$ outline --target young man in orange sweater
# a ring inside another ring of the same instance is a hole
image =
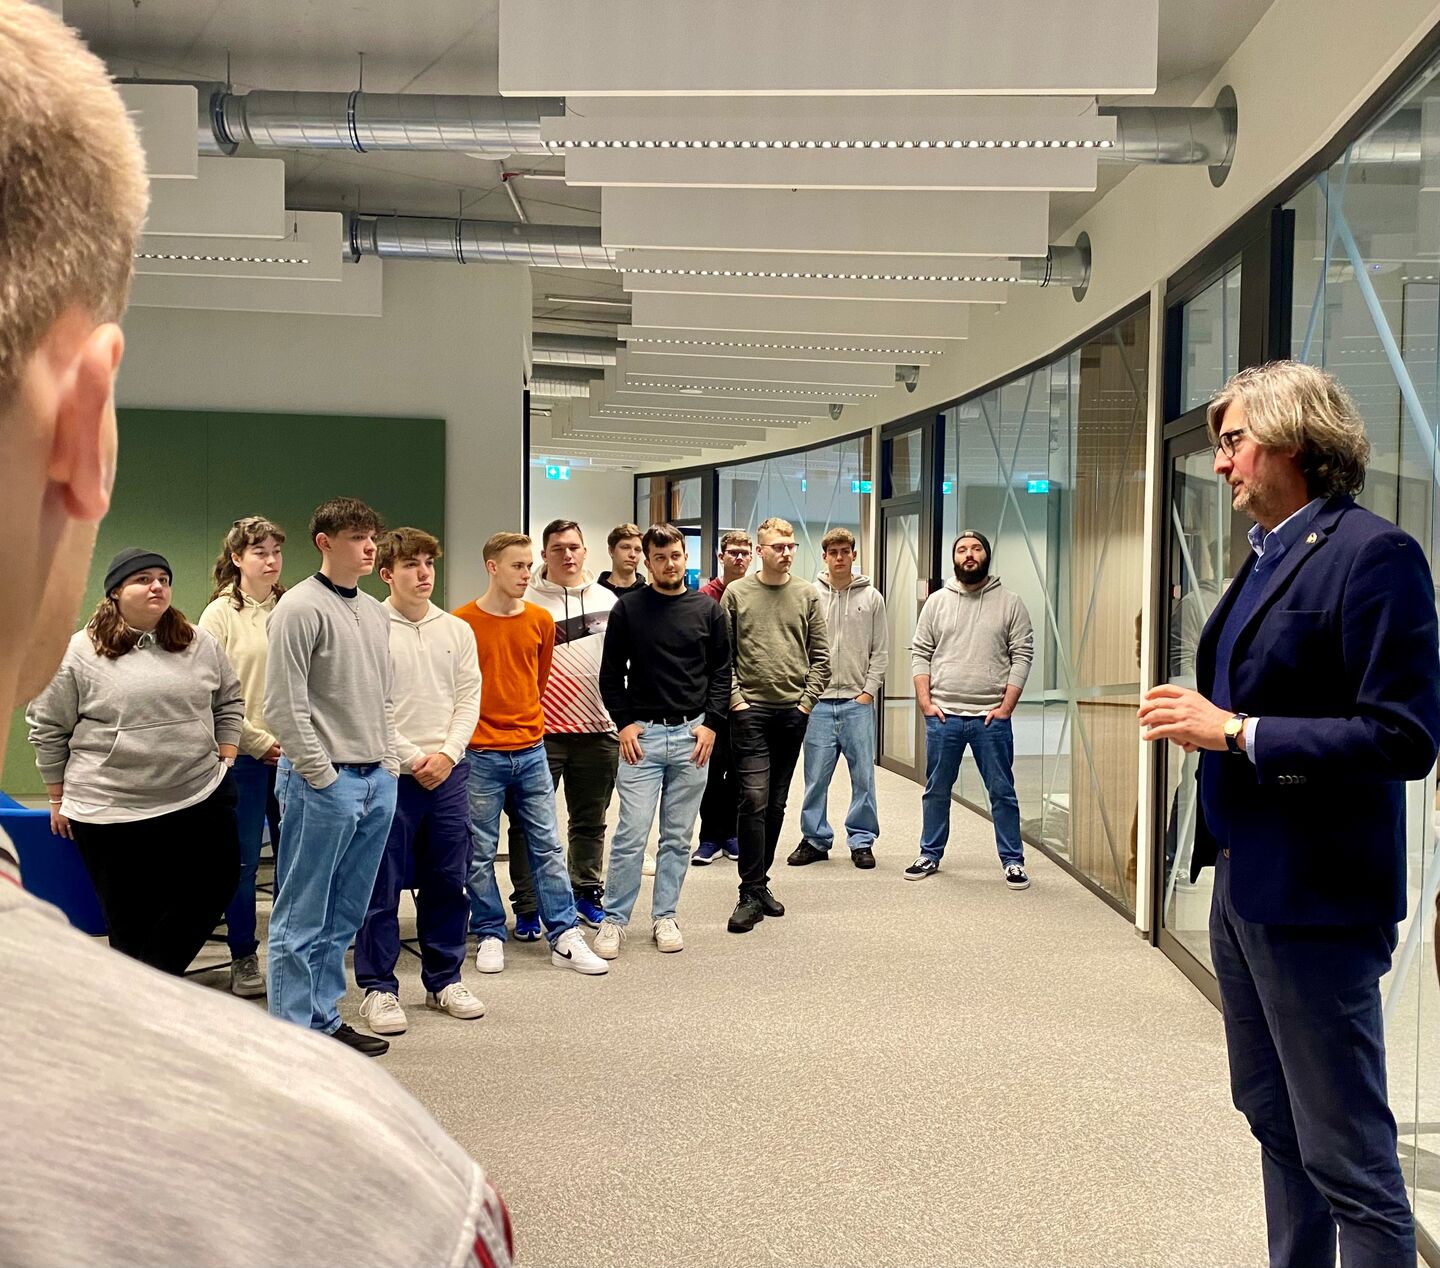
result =
[[[568,872],[557,829],[555,792],[544,745],[545,724],[541,701],[555,646],[555,621],[545,609],[524,599],[535,557],[530,537],[509,532],[492,535],[482,550],[490,582],[484,595],[454,611],[475,633],[481,676],[480,716],[469,747],[468,797],[474,852],[469,881],[472,927],[480,937],[475,966],[483,973],[504,970],[505,915],[494,873],[501,811],[510,792],[524,835],[542,920],[552,951],[552,964],[592,975],[607,973],[607,964],[592,952],[581,932]]]

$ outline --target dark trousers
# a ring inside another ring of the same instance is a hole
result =
[[[357,985],[362,989],[399,993],[395,969],[400,953],[398,910],[400,891],[411,876],[416,889],[417,933],[421,948],[421,977],[426,990],[436,994],[460,979],[465,956],[469,901],[466,889],[472,854],[467,795],[469,760],[464,757],[443,784],[429,791],[410,775],[402,775],[398,783],[396,807],[364,921],[355,941],[354,966]]]
[[[738,791],[728,724],[721,724],[716,731],[716,737],[708,767],[708,776],[700,808],[699,841],[722,845],[737,837]]]
[[[1260,1143],[1271,1268],[1314,1268],[1335,1264],[1337,1233],[1344,1268],[1396,1268],[1414,1264],[1416,1250],[1413,1220],[1397,1155],[1397,1128],[1388,1104],[1382,1011],[1378,982],[1389,967],[1396,940],[1395,926],[1328,927],[1263,925],[1243,920],[1229,903],[1227,865],[1223,857],[1218,862],[1210,922],[1211,947],[1221,996],[1234,1102]]]
[[[563,779],[568,817],[567,862],[573,890],[577,896],[588,896],[598,903],[603,892],[606,816],[614,792],[619,756],[618,738],[612,733],[569,734],[555,733],[544,736],[546,759],[557,790]],[[538,910],[529,857],[518,816],[510,816],[508,838],[509,867],[512,886],[511,907],[515,913],[534,915]]]
[[[236,792],[229,776],[203,801],[179,811],[134,822],[95,825],[72,820],[74,838],[94,885],[109,928],[110,947],[172,975],[182,975],[217,925],[235,891],[240,869],[240,853],[235,814]]]
[[[738,789],[739,887],[741,894],[767,886],[785,814],[788,792],[803,743],[808,716],[795,707],[753,705],[747,709],[730,712],[731,745]]]

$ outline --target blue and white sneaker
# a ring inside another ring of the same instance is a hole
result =
[[[693,853],[691,859],[691,866],[707,866],[722,854],[723,847],[715,842],[701,841]]]
[[[739,855],[738,838],[731,837],[725,841],[722,848],[726,858],[730,861],[738,863]]]
[[[577,914],[580,921],[589,927],[598,929],[605,918],[604,908],[588,896],[577,896],[574,901]]]
[[[919,880],[930,876],[937,872],[940,866],[939,861],[925,856],[920,856],[904,870],[903,876],[908,880]]]
[[[539,940],[541,936],[541,923],[538,913],[517,913],[515,917],[515,928],[514,933],[517,941],[530,942]]]

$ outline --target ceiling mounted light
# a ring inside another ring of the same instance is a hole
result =
[[[620,300],[597,297],[549,294],[545,298],[546,303],[575,304],[597,306],[627,308],[632,307],[629,299]]]

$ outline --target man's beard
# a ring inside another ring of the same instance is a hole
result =
[[[964,571],[963,565],[957,563],[954,567],[956,579],[965,584],[979,584],[988,578],[990,565],[988,557],[980,566],[968,573]]]

